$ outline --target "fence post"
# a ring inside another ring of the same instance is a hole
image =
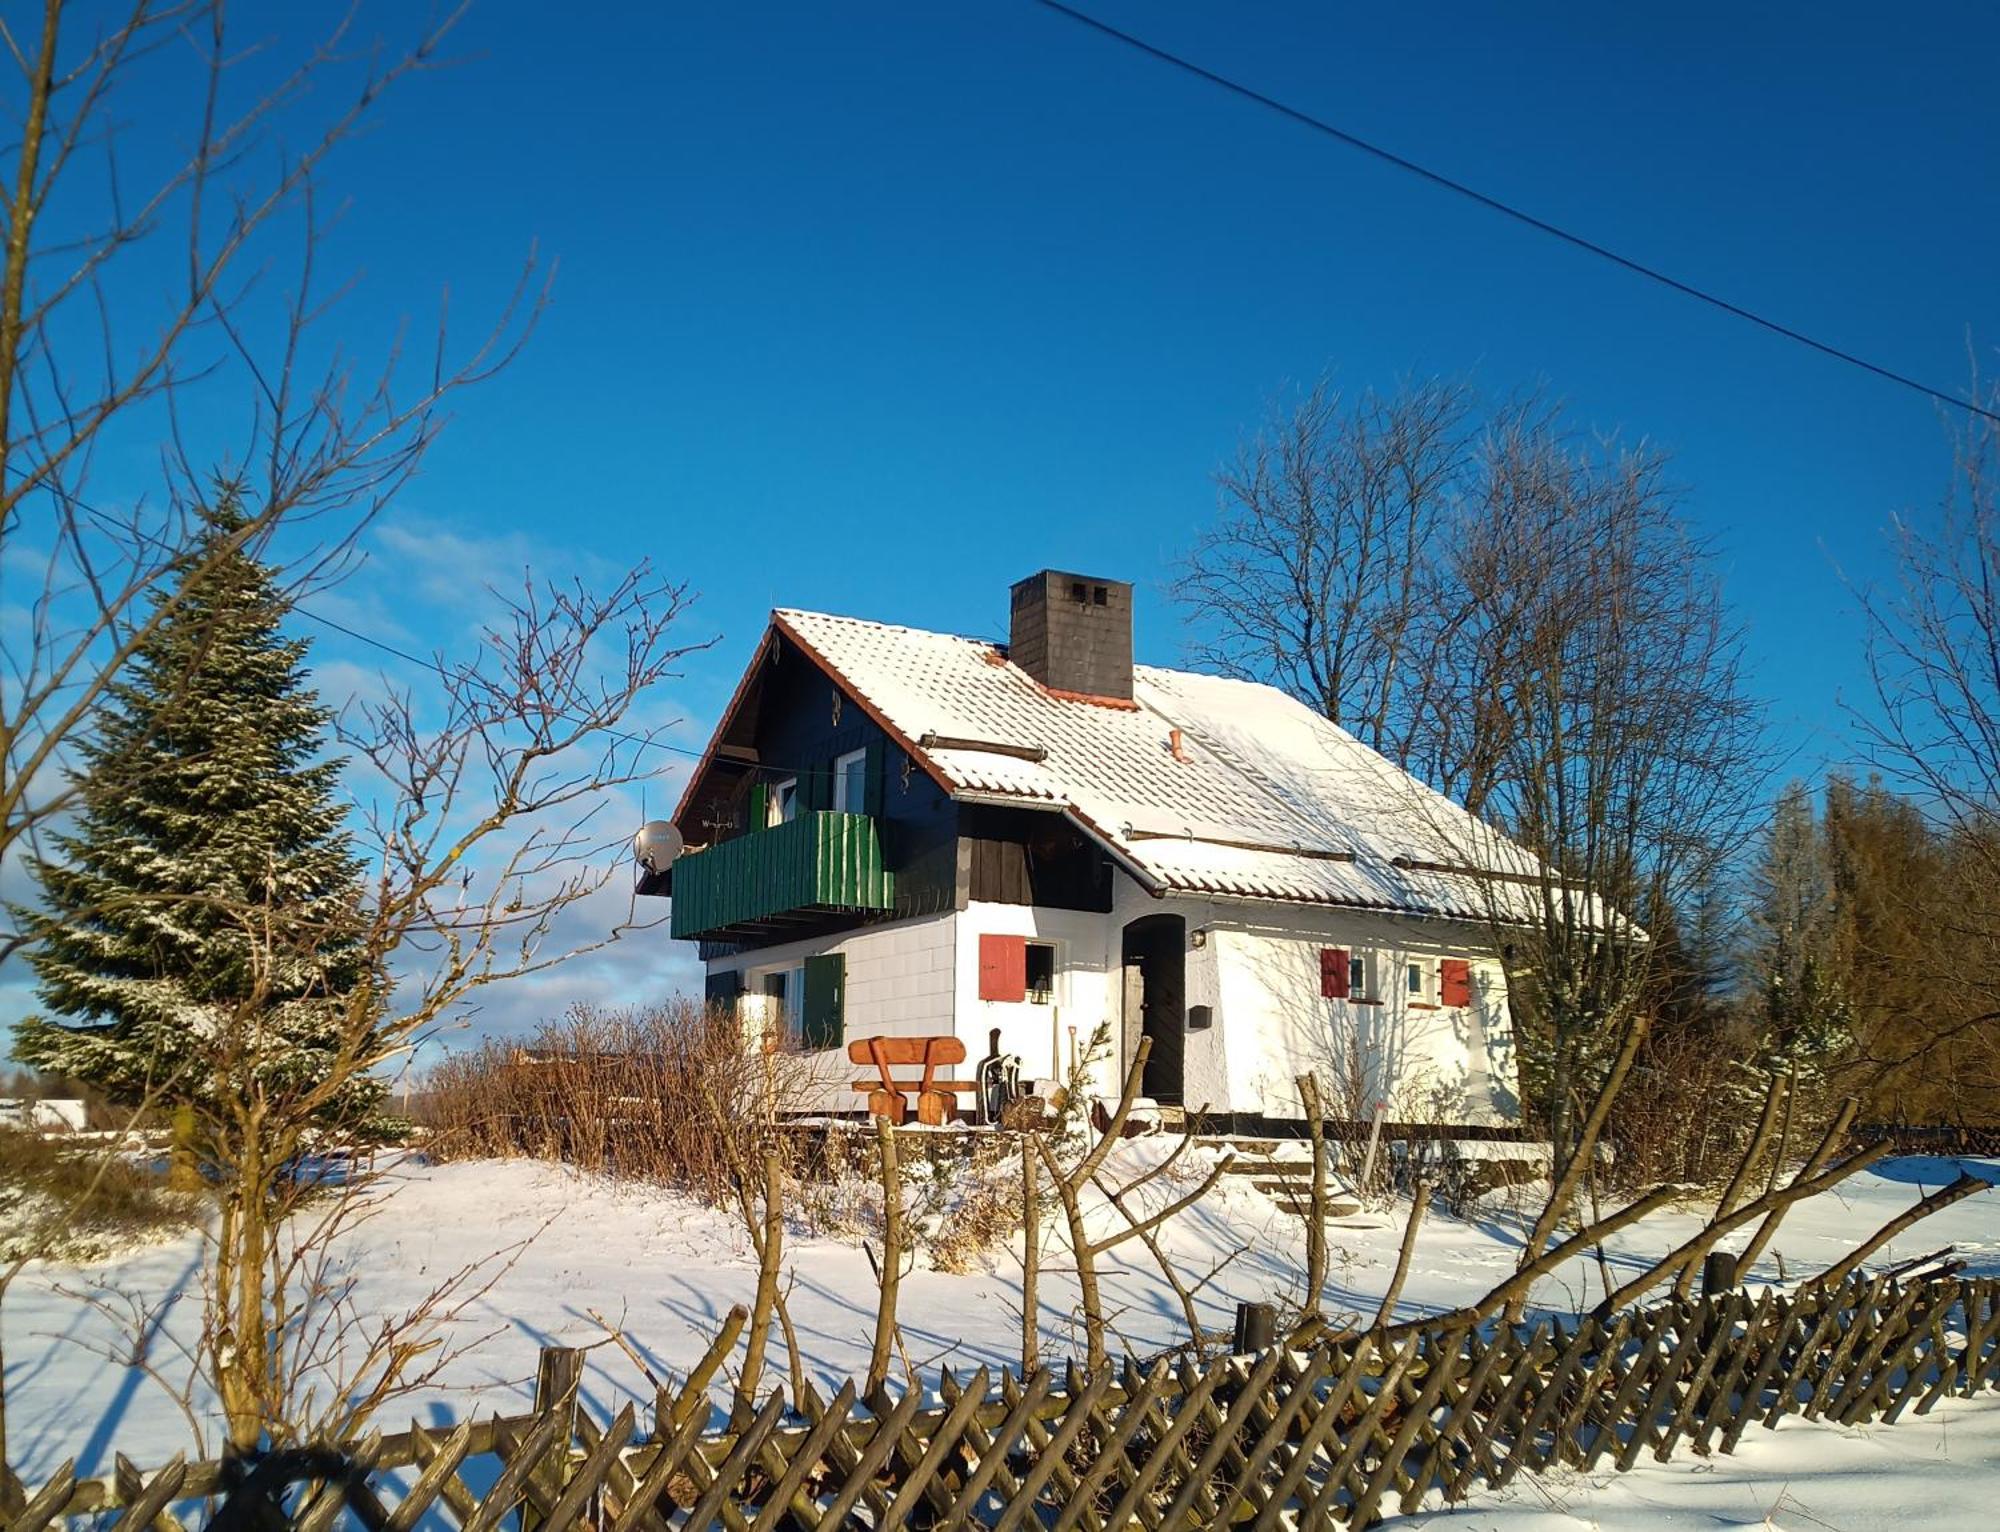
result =
[[[579,1348],[545,1347],[539,1353],[534,1411],[537,1417],[560,1416],[564,1424],[541,1461],[533,1466],[530,1477],[553,1498],[560,1496],[569,1475],[572,1445],[576,1437],[576,1414],[586,1352]],[[542,1514],[530,1501],[524,1500],[519,1511],[519,1532],[536,1532],[542,1521]]]
[[[1737,1286],[1736,1257],[1732,1254],[1720,1251],[1710,1251],[1704,1261],[1701,1274],[1701,1290],[1704,1297],[1715,1297]]]
[[[1387,1116],[1388,1104],[1382,1100],[1373,1104],[1368,1142],[1357,1190],[1363,1198],[1371,1197],[1373,1188],[1373,1172],[1384,1124]]]
[[[1260,1352],[1272,1346],[1276,1338],[1276,1311],[1273,1305],[1266,1303],[1240,1302],[1237,1309],[1232,1349],[1239,1355]]]

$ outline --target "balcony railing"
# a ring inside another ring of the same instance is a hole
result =
[[[713,938],[832,913],[885,911],[893,908],[894,876],[884,868],[876,822],[865,814],[815,810],[768,829],[751,832],[681,857],[673,867],[671,933],[676,938]]]

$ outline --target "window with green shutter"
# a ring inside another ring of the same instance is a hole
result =
[[[705,1003],[710,1008],[732,1017],[736,1014],[738,1000],[744,987],[741,974],[732,970],[708,974],[705,981]]]
[[[805,958],[804,967],[804,989],[801,1013],[801,1044],[806,1049],[840,1048],[844,1040],[844,955],[836,953]]]

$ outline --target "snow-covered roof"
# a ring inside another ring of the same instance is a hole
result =
[[[1501,903],[1527,899],[1539,866],[1532,857],[1314,711],[1268,685],[1155,667],[1135,666],[1133,703],[1126,705],[1051,692],[985,641],[818,613],[780,609],[773,624],[845,685],[957,798],[1063,809],[1156,890],[1289,902],[1367,907],[1432,916],[1486,918]],[[1502,873],[1501,880],[1471,874],[1474,867]]]

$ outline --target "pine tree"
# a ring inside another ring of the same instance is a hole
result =
[[[356,1127],[371,1117],[384,1088],[366,1074],[342,1080],[341,1040],[378,992],[360,941],[360,872],[335,794],[343,763],[324,757],[330,715],[308,683],[306,644],[281,632],[288,605],[265,567],[243,551],[209,562],[218,541],[244,525],[236,494],[226,489],[207,513],[202,545],[187,562],[200,581],[184,576],[163,619],[101,708],[78,768],[80,808],[74,828],[52,839],[55,854],[34,860],[43,905],[22,915],[41,995],[51,1014],[16,1026],[15,1057],[37,1069],[87,1081],[124,1104],[152,1098],[214,1121],[249,1095],[298,1103],[324,1091],[312,1114],[318,1125]]]
[[[1836,957],[1837,896],[1825,830],[1817,818],[1810,793],[1802,783],[1790,783],[1777,799],[1758,877],[1757,946],[1753,961],[1760,972],[1763,992],[1762,1051],[1771,1067],[1813,1074],[1820,1070],[1848,1043],[1851,1033],[1851,1009]]]

